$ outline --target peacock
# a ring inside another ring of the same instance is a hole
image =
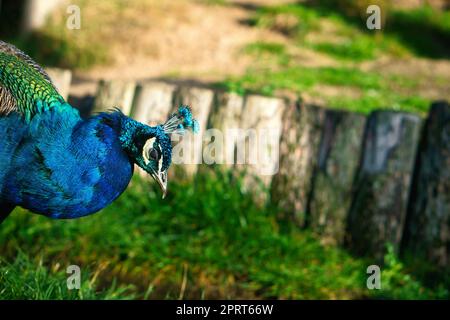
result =
[[[109,205],[125,191],[132,177],[135,164],[141,168],[157,182],[162,191],[164,197],[167,191],[168,178],[167,173],[172,161],[171,134],[183,134],[185,130],[198,131],[198,123],[192,116],[190,108],[182,105],[163,125],[151,126],[136,121],[125,115],[118,108],[102,112],[85,119],[81,117],[79,111],[66,102],[58,92],[47,73],[26,54],[11,44],[0,41],[0,224],[17,205],[34,213],[57,219],[72,219],[92,214]]]

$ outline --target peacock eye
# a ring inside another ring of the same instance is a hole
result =
[[[156,161],[160,159],[160,154],[159,150],[155,149],[156,148],[151,148],[149,152],[149,157],[154,160],[156,160]]]

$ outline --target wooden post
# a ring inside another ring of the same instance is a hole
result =
[[[416,115],[390,111],[375,111],[369,117],[365,137],[362,162],[354,186],[354,196],[349,215],[349,236],[348,243],[353,251],[362,255],[367,255],[382,262],[387,243],[391,243],[397,251],[402,235],[414,163],[421,125],[421,119]]]
[[[267,97],[255,95],[251,95],[246,97],[244,108],[242,112],[241,128],[242,132],[237,136],[236,161],[236,166],[238,170],[246,173],[244,181],[244,186],[246,190],[250,191],[256,196],[255,199],[261,203],[265,202],[268,198],[269,190],[272,179],[279,169],[279,143],[282,130],[282,117],[286,104],[284,99]]]
[[[420,148],[418,154],[414,184],[412,189],[411,200],[404,235],[404,252],[408,251],[419,259],[427,259],[441,267],[450,267],[450,147],[450,105],[446,102],[437,102],[432,105],[424,130]]]
[[[366,117],[359,114],[340,111],[326,110],[323,132],[318,155],[318,162],[314,171],[313,188],[309,206],[312,229],[320,234],[324,243],[342,244],[346,230],[347,216],[352,198],[352,186],[359,163],[362,146]]]
[[[210,150],[208,145],[203,155],[206,161],[210,154],[215,153],[210,157],[216,164],[221,164],[223,168],[229,168],[235,165],[236,159],[236,147],[238,136],[234,133],[237,133],[241,126],[241,116],[244,102],[244,98],[238,94],[225,92],[219,92],[216,96],[214,103],[214,107],[209,117],[208,126],[209,129],[218,130],[214,137],[219,140],[218,143],[211,143],[211,149],[214,148],[214,150]]]
[[[72,78],[72,74],[70,70],[53,68],[49,68],[45,70],[50,77],[53,83],[59,92],[62,97],[66,100],[68,99],[70,88]]]
[[[316,164],[324,118],[325,110],[314,106],[297,103],[292,103],[287,109],[284,115],[283,126],[280,145],[280,168],[278,173],[274,178],[271,191],[272,201],[280,207],[280,212],[283,216],[293,218],[299,226],[305,226],[308,197],[311,191],[311,186],[313,170]]]
[[[119,108],[125,115],[129,115],[132,107],[132,104],[136,86],[134,82],[116,81],[101,81],[99,85],[94,104],[93,113],[105,111],[111,109],[115,107]]]
[[[137,86],[134,100],[131,115],[135,120],[153,126],[165,123],[167,120],[170,113],[173,109],[174,103],[174,93],[177,88],[173,85],[162,82],[145,82]]]
[[[180,170],[190,176],[194,175],[197,171],[198,167],[203,161],[203,136],[206,130],[209,115],[213,102],[214,96],[214,92],[209,89],[194,87],[181,87],[175,95],[175,107],[173,111],[175,112],[180,105],[187,105],[191,107],[194,118],[199,122],[200,130],[196,135],[189,131],[182,137],[173,134],[173,140],[178,143],[173,150],[173,164],[179,168],[175,169],[180,173]]]

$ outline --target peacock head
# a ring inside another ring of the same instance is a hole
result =
[[[172,160],[172,152],[171,135],[176,134],[183,135],[186,129],[191,129],[195,134],[199,129],[198,122],[192,118],[192,114],[190,108],[186,106],[180,106],[177,113],[172,114],[164,124],[153,127],[140,123],[130,119],[122,125],[122,132],[120,139],[123,147],[135,163],[149,174],[159,185],[163,193],[163,199],[167,192],[167,183],[168,181],[167,172]]]

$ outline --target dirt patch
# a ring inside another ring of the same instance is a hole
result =
[[[172,3],[165,8],[160,7],[148,10],[147,17],[152,23],[141,30],[129,30],[139,34],[128,34],[129,38],[135,40],[122,44],[122,49],[114,54],[115,62],[114,66],[98,67],[86,72],[86,76],[94,78],[117,78],[136,79],[167,75],[199,76],[206,79],[213,79],[231,74],[242,74],[252,63],[252,58],[238,54],[245,44],[258,41],[266,41],[281,42],[285,40],[279,35],[269,31],[251,27],[241,22],[249,18],[250,10],[237,6],[206,5],[196,2],[177,1],[176,5]]]
[[[174,78],[193,82],[209,83],[222,80],[230,76],[239,76],[259,63],[255,56],[242,53],[242,49],[247,45],[258,41],[280,43],[285,46],[296,65],[311,67],[338,66],[344,64],[328,55],[295,45],[292,40],[277,32],[251,26],[247,22],[260,6],[297,2],[292,0],[232,0],[226,5],[217,4],[213,1],[202,0],[192,1],[185,0],[169,1],[139,0],[118,10],[108,2],[97,8],[91,6],[91,0],[85,0],[80,4],[86,23],[94,23],[99,14],[106,15],[101,21],[91,27],[91,31],[86,31],[82,28],[79,32],[92,32],[92,28],[99,28],[99,36],[93,41],[101,41],[110,44],[108,50],[112,50],[115,62],[108,65],[96,67],[88,71],[76,71],[71,92],[72,96],[94,95],[98,79],[120,79],[139,80],[159,78]],[[401,75],[420,80],[418,86],[411,88],[411,93],[418,94],[431,99],[450,98],[450,89],[447,81],[450,74],[450,60],[432,60],[412,58],[404,59],[382,58],[375,61],[365,62],[359,65],[362,70],[386,73],[390,75]],[[322,86],[319,91],[331,95],[339,94],[343,88],[333,88]],[[358,95],[353,89],[348,95]],[[319,41],[319,35],[312,35]],[[326,36],[326,32],[321,35]]]
[[[229,5],[220,5],[206,4],[206,1],[195,1],[180,0],[172,2],[163,1],[149,5],[142,9],[142,15],[132,21],[138,8],[129,8],[116,17],[109,17],[106,24],[101,27],[102,37],[106,40],[111,39],[111,50],[114,50],[114,63],[106,66],[95,67],[87,71],[76,71],[74,77],[75,79],[71,95],[95,94],[95,83],[101,79],[123,79],[138,80],[162,77],[190,78],[205,82],[212,82],[222,80],[228,76],[236,76],[244,74],[246,70],[255,64],[254,57],[242,53],[242,49],[248,44],[260,41],[281,43],[289,46],[289,40],[278,33],[265,29],[252,27],[245,23],[259,7],[265,5],[280,4],[280,1],[263,0],[231,1]],[[291,46],[294,58],[309,66],[321,66],[334,64],[333,59],[310,50]],[[111,21],[120,21],[126,30],[126,35],[114,25],[110,25]],[[94,12],[86,7],[86,19],[94,19]],[[105,13],[111,14],[112,10],[104,9]],[[290,0],[283,3],[295,2]]]

